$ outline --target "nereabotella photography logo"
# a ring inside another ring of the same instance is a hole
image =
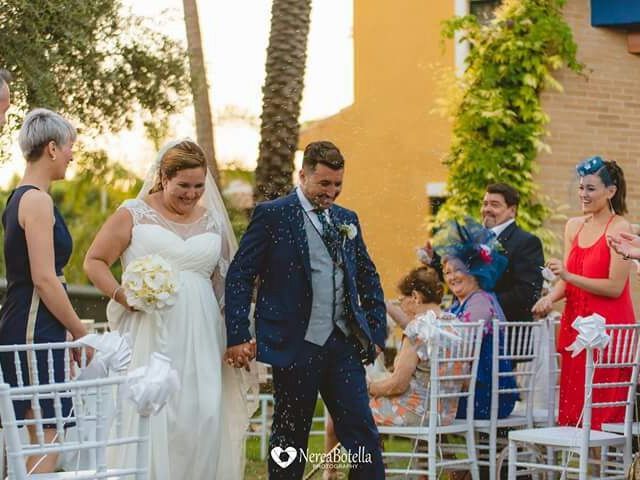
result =
[[[360,446],[355,452],[342,449],[337,449],[330,452],[309,452],[308,450],[300,449],[290,446],[284,448],[277,446],[271,449],[271,456],[275,463],[284,469],[288,467],[297,459],[315,465],[319,465],[323,468],[327,468],[330,465],[339,468],[350,466],[352,468],[362,463],[372,463],[371,454],[365,451],[365,446]]]

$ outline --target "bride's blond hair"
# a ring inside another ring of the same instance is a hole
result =
[[[191,140],[184,140],[167,150],[160,160],[156,182],[149,192],[149,194],[164,190],[162,184],[163,178],[171,179],[181,170],[196,168],[203,168],[206,173],[207,165],[206,158],[204,152],[200,146]]]

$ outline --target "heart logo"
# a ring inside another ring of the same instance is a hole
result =
[[[276,446],[271,451],[271,456],[274,461],[282,468],[286,468],[294,461],[297,456],[297,452],[295,448],[290,446],[285,449],[280,448],[282,447]],[[286,460],[281,460],[281,455],[284,451],[288,456]]]

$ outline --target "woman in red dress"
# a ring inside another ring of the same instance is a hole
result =
[[[564,237],[565,260],[550,259],[547,266],[560,278],[553,290],[534,305],[533,312],[539,315],[546,315],[551,311],[553,303],[565,298],[566,302],[558,337],[558,350],[561,356],[560,391],[558,425],[576,426],[580,423],[584,402],[586,355],[585,350],[573,359],[566,349],[575,339],[578,333],[571,326],[577,316],[588,316],[594,313],[602,315],[608,324],[633,324],[635,320],[629,284],[630,264],[612,250],[607,242],[607,236],[631,231],[630,223],[621,216],[627,212],[625,200],[626,186],[622,169],[614,161],[604,161],[598,156],[587,159],[576,167],[580,178],[579,195],[584,216],[572,218],[567,222]],[[624,421],[624,407],[594,408],[592,416],[592,429],[600,430],[602,423]],[[593,393],[593,402],[625,400],[625,389],[599,389]],[[631,371],[610,369],[606,371],[598,371],[596,381],[610,382],[627,381]]]

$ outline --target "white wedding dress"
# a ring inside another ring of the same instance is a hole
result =
[[[142,199],[127,200],[122,206],[131,213],[133,220],[130,245],[121,256],[123,271],[132,260],[155,253],[169,262],[180,278],[176,304],[155,313],[129,312],[112,300],[107,309],[110,328],[131,336],[133,355],[130,370],[146,365],[152,352],[161,352],[169,357],[180,378],[181,389],[156,416],[151,417],[150,434],[150,480],[209,479],[231,480],[244,478],[244,436],[252,408],[247,399],[247,388],[258,386],[248,381],[246,373],[223,364],[222,357],[226,347],[225,326],[221,311],[227,262],[221,258],[224,245],[219,222],[214,212],[207,210],[197,222],[188,224],[175,223],[164,218]],[[131,465],[133,452],[122,448],[110,456],[110,464]],[[126,406],[122,425],[124,433],[135,434],[136,422],[131,406]]]

